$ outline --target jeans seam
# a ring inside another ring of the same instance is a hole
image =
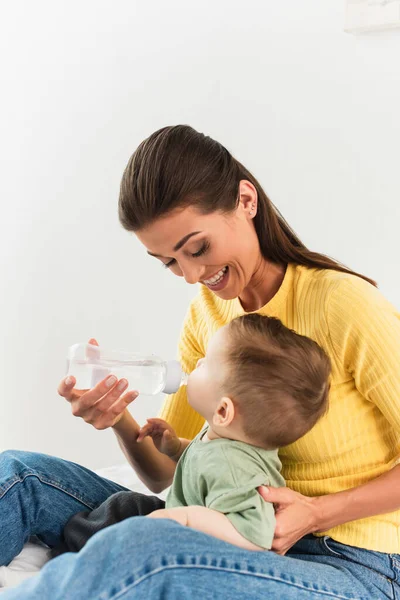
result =
[[[2,499],[9,490],[14,484],[20,480],[20,476],[16,475],[15,476],[7,480],[6,484],[1,485],[0,488],[0,499]],[[5,487],[6,485],[7,483],[7,487]]]
[[[353,560],[334,550],[326,543],[326,539],[330,539],[330,536],[325,536],[321,538],[324,544],[328,551],[335,555],[339,557],[343,560],[353,564],[358,564],[362,566],[391,584],[393,591],[393,599],[394,597],[394,584],[396,581],[396,576],[393,578],[389,577],[383,573],[380,572],[373,568],[368,566],[363,563]],[[396,574],[393,568],[394,575]]]
[[[90,509],[92,510],[97,506],[94,504],[90,504],[77,494],[66,489],[61,485],[57,483],[50,481],[36,473],[28,473],[23,476],[16,476],[9,480],[10,485],[8,486],[0,496],[0,500],[18,483],[23,483],[26,478],[31,477],[35,477],[44,484],[48,485],[65,493],[76,500],[83,504]]]
[[[158,574],[165,570],[180,569],[201,569],[219,571],[244,575],[265,579],[272,580],[297,588],[301,589],[313,594],[318,594],[333,598],[344,600],[371,600],[366,596],[360,597],[343,595],[333,591],[313,589],[299,583],[295,583],[279,577],[240,569],[227,568],[204,565],[163,565],[143,575],[129,585],[118,591],[115,595],[111,596],[107,594],[102,594],[101,600],[116,600],[144,581],[150,577]]]
[[[392,554],[389,554],[391,565],[394,575],[394,577],[392,581],[393,589],[393,598],[395,598],[395,589],[394,585],[396,584],[398,587],[399,583],[398,571],[400,568],[400,563],[398,559]]]
[[[326,549],[330,552],[343,559],[347,558],[345,557],[341,554],[342,553],[337,552],[331,548],[329,546],[326,541],[329,536],[324,536],[322,539],[322,541]]]
[[[390,554],[390,557],[394,565],[396,565],[396,567],[400,569],[400,561],[392,554]]]

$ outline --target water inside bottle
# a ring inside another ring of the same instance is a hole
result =
[[[67,364],[68,368],[67,375],[73,375],[76,379],[76,389],[90,389],[106,377],[111,374],[115,375],[118,379],[124,378],[128,380],[128,386],[127,390],[137,390],[140,394],[149,395],[153,395],[161,392],[164,387],[166,367],[164,363],[156,362],[149,360],[138,360],[128,361],[122,364],[118,361],[102,361],[101,365],[86,360],[70,359]]]

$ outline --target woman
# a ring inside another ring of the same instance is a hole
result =
[[[122,226],[135,233],[149,253],[188,283],[202,283],[199,295],[191,304],[181,333],[180,352],[183,368],[190,372],[205,351],[210,336],[237,315],[255,311],[280,318],[287,326],[316,340],[330,356],[333,368],[329,412],[306,436],[279,452],[288,488],[259,488],[264,500],[275,504],[277,520],[273,551],[264,553],[244,551],[168,520],[135,517],[96,534],[79,554],[66,554],[48,564],[39,576],[4,594],[5,598],[169,598],[343,598],[400,598],[400,538],[400,466],[396,466],[400,452],[400,317],[376,289],[374,282],[326,257],[309,251],[285,222],[254,177],[217,142],[184,125],[160,129],[141,144],[128,163],[121,185],[119,213]],[[49,545],[54,546],[68,517],[86,507],[93,508],[121,487],[103,479],[77,465],[39,454],[8,452],[1,455],[0,564],[7,564],[33,532]],[[73,377],[60,383],[59,393],[71,403],[73,413],[100,430],[112,426],[123,450],[141,479],[156,493],[171,481],[174,466],[165,455],[159,455],[149,439],[136,443],[139,426],[125,408],[137,395],[124,392],[128,382],[108,378],[89,391],[75,390]],[[161,413],[181,437],[193,437],[204,423],[186,402],[184,389],[167,398]]]

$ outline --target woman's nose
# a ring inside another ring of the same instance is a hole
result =
[[[181,264],[181,267],[182,273],[185,279],[188,284],[193,284],[198,283],[201,279],[202,274],[203,270],[201,267],[195,267],[194,265],[183,267]]]

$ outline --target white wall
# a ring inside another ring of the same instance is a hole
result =
[[[116,210],[119,182],[124,166],[138,143],[153,131],[167,124],[188,123],[221,141],[256,174],[275,203],[309,246],[331,255],[378,280],[385,294],[400,307],[399,258],[400,185],[399,168],[400,110],[400,30],[356,37],[343,33],[344,7],[338,0],[238,1],[167,2],[103,1],[28,0],[3,5],[0,29],[1,81],[0,108],[1,180],[1,314],[0,448],[17,447],[57,454],[92,467],[111,465],[122,458],[111,432],[98,432],[70,414],[69,405],[54,392],[64,372],[66,347],[95,335],[105,345],[174,355],[181,321],[194,289],[160,268],[118,223]],[[131,410],[139,422],[157,411],[161,399],[138,399]]]

